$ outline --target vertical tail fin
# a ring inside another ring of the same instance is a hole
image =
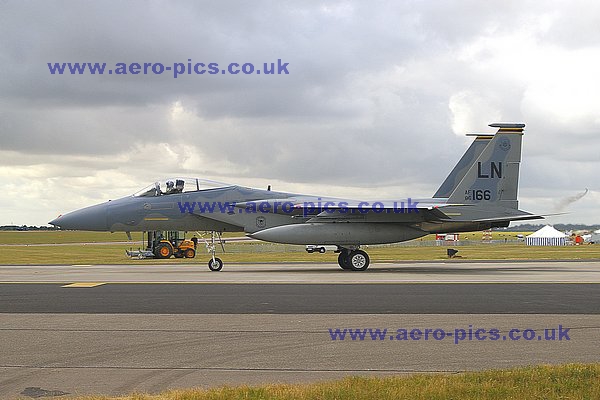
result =
[[[489,126],[500,128],[467,171],[461,181],[453,190],[448,199],[448,203],[460,203],[467,204],[486,203],[496,206],[517,209],[518,205],[517,194],[518,190],[519,168],[521,157],[521,147],[524,124],[515,124],[497,123]]]
[[[476,161],[489,142],[493,137],[493,135],[476,135],[475,139],[439,188],[433,196],[433,198],[448,198],[467,173],[472,164]]]

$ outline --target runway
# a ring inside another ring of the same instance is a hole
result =
[[[347,272],[332,264],[229,264],[219,273],[210,272],[204,265],[34,266],[0,266],[0,397],[9,398],[56,394],[94,394],[121,395],[136,391],[158,392],[169,388],[285,382],[308,382],[354,375],[455,372],[541,363],[592,362],[600,361],[600,262],[550,262],[476,262],[376,264],[364,273]],[[476,340],[437,339],[397,340],[398,329],[441,330],[451,332],[496,328],[505,339],[512,329],[536,331],[534,340]],[[347,329],[386,329],[386,335],[359,339],[332,340],[331,331]],[[545,340],[545,331],[568,329],[567,338]]]
[[[14,282],[53,283],[93,282],[106,283],[262,283],[336,284],[351,283],[363,284],[376,283],[408,283],[412,282],[451,283],[479,282],[484,283],[532,283],[541,282],[600,283],[600,261],[550,261],[546,260],[528,261],[462,261],[454,260],[430,262],[373,263],[366,272],[342,271],[337,264],[305,263],[307,262],[258,264],[252,263],[228,263],[224,257],[225,265],[223,270],[217,273],[209,271],[204,260],[188,264],[158,264],[148,260],[140,260],[138,264],[111,265],[0,265],[0,283]]]
[[[222,284],[202,283],[172,284],[158,283],[154,284],[110,283],[88,287],[83,283],[72,288],[59,284],[0,284],[3,299],[0,303],[0,313],[166,314],[417,314],[600,314],[600,284],[540,283],[530,284],[462,283],[352,284]]]

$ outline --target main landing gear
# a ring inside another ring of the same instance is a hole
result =
[[[370,263],[369,257],[367,253],[361,250],[357,249],[352,250],[347,248],[340,248],[339,253],[338,259],[338,263],[342,269],[346,270],[357,271],[363,271],[367,269]]]

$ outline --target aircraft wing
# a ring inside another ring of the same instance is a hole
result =
[[[307,222],[334,222],[338,221],[353,222],[363,221],[367,218],[375,218],[380,221],[398,222],[419,220],[424,221],[481,222],[502,222],[544,219],[544,215],[535,215],[515,209],[510,209],[502,207],[478,208],[470,204],[451,204],[440,202],[430,199],[417,200],[409,199],[398,200],[366,201],[348,199],[307,196],[297,196],[292,198],[258,200],[250,202],[237,203],[236,207],[246,208],[253,207],[257,211],[307,218]]]
[[[411,215],[411,219],[419,215],[421,220],[449,219],[440,209],[451,205],[438,202],[433,202],[429,199],[423,201],[410,199],[399,200],[365,201],[349,199],[316,197],[312,196],[297,196],[292,198],[272,199],[259,200],[247,202],[236,203],[236,207],[264,212],[289,215],[288,216],[310,218],[308,222],[340,220],[361,220],[367,215],[378,215],[382,219],[386,215],[394,216],[393,220],[402,220]]]

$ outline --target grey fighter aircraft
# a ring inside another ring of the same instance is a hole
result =
[[[479,134],[432,198],[367,201],[343,199],[263,190],[193,178],[174,178],[157,182],[132,195],[68,213],[53,220],[50,224],[69,230],[116,231],[201,231],[211,232],[213,241],[224,232],[244,232],[248,237],[271,242],[304,245],[336,245],[339,253],[338,262],[343,270],[363,271],[368,268],[370,261],[366,252],[360,249],[361,245],[392,243],[415,239],[433,233],[478,231],[496,227],[507,227],[511,221],[538,219],[544,217],[519,210],[517,197],[519,170],[524,124],[497,123],[489,125],[499,130],[494,134]],[[220,270],[224,264],[216,256],[212,245],[212,254],[208,264],[211,270]]]

